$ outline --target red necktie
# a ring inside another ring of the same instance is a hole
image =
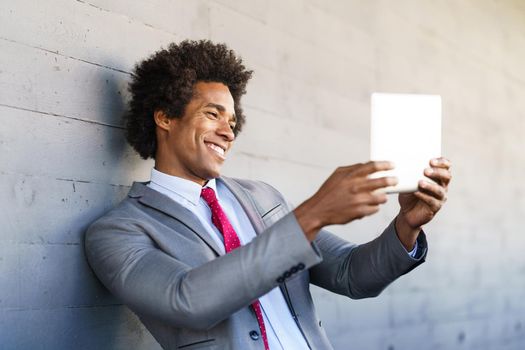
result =
[[[224,243],[226,254],[241,246],[240,241],[229,220],[219,204],[213,189],[207,187],[202,189],[201,195],[211,209],[212,215],[212,222],[222,234],[224,239]],[[269,348],[265,326],[264,324],[260,302],[256,299],[251,305],[255,312],[262,336],[265,348],[265,350],[269,350]]]

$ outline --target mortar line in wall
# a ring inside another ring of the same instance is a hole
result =
[[[77,183],[81,183],[97,185],[105,185],[115,187],[122,187],[130,189],[131,185],[119,184],[108,183],[102,182],[98,182],[86,180],[70,179],[66,178],[62,178],[52,177],[55,179],[53,180],[62,181]],[[36,174],[29,174],[17,172],[11,172],[0,170],[0,175],[6,175],[10,176],[15,175],[20,175],[26,177],[31,177],[38,178],[40,177],[47,178],[51,177],[44,174],[40,175]]]
[[[119,12],[112,11],[102,7],[96,5],[88,1],[84,0],[76,0],[77,2],[94,8],[100,11],[101,11],[114,15],[122,16],[128,20],[139,23],[145,26],[164,33],[177,37],[177,33],[175,33],[165,29],[156,27],[153,25],[149,23],[143,21],[135,17]]]
[[[78,2],[92,7],[97,9],[108,13],[112,13],[112,12],[99,6],[93,4],[84,0],[75,0]]]
[[[91,120],[83,118],[67,116],[50,112],[41,111],[33,109],[22,107],[16,106],[0,103],[0,107],[12,108],[13,109],[31,112],[44,115],[62,118],[68,119],[85,122],[87,123],[100,125],[119,129],[123,130],[125,128],[122,126],[120,126],[102,122],[98,121]]]
[[[121,73],[132,76],[132,73],[127,71],[97,63],[93,62],[83,59],[68,55],[62,54],[58,51],[55,51],[41,47],[32,45],[3,37],[0,37],[0,40],[2,40],[19,45],[50,53],[55,55],[85,63],[103,68]]]
[[[132,186],[128,185],[119,184],[107,183],[97,182],[93,181],[83,180],[74,179],[60,178],[55,178],[55,180],[62,181],[77,183],[81,183],[99,185],[106,185],[114,187],[122,187],[129,188]]]
[[[225,8],[239,15],[248,17],[249,18],[265,26],[268,26],[268,23],[264,19],[258,18],[246,12],[240,11],[234,6],[215,0],[211,0],[211,2],[218,6]]]
[[[126,74],[127,75],[131,76],[134,75],[130,72],[93,62],[72,56],[62,54],[57,51],[55,51],[32,45],[24,43],[3,37],[0,37],[0,39],[6,41],[31,48],[54,54],[63,57],[68,58],[89,64]],[[301,76],[290,74],[285,71],[282,71],[275,67],[269,66],[257,61],[256,65],[268,70],[274,72],[301,83],[310,86],[318,86],[314,83],[301,79]],[[348,95],[341,94],[340,92],[321,87],[321,89],[342,97],[348,98]],[[299,40],[299,38],[289,34],[289,33],[275,29],[272,29],[283,34],[287,35],[296,40]],[[361,62],[356,61],[353,63],[369,69],[373,68]],[[314,43],[303,39],[302,41],[310,45]],[[352,58],[344,56],[345,59],[350,59]],[[223,5],[225,8],[230,9],[229,7]],[[82,1],[77,0],[77,1],[82,3]],[[210,25],[207,26],[211,29]],[[176,34],[170,33],[168,33],[174,35]],[[85,3],[87,5],[91,4]]]

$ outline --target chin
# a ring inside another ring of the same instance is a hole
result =
[[[220,169],[208,169],[207,171],[203,172],[203,178],[207,180],[209,180],[217,178],[221,176],[221,174]]]

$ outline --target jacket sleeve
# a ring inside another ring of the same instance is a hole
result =
[[[336,293],[355,299],[374,297],[380,294],[389,284],[402,275],[407,273],[425,261],[427,250],[427,242],[424,232],[420,232],[418,239],[418,247],[417,258],[411,257],[401,243],[397,235],[393,221],[387,227],[380,236],[370,242],[359,245],[349,242],[325,230],[319,232],[313,244],[318,251],[322,258],[322,262],[310,268],[310,280],[313,284]],[[276,196],[280,197],[288,212],[293,211],[293,205],[289,202],[275,189],[266,183],[267,190],[274,191]]]
[[[407,273],[424,262],[427,250],[427,244],[425,234],[421,231],[418,237],[418,259],[410,256],[399,240],[396,232],[394,222],[392,222],[379,237],[365,244],[357,245],[350,243],[324,230],[319,233],[315,242],[324,260],[310,270],[311,282],[321,287],[342,295],[357,299],[377,296],[392,282],[402,275]]]
[[[87,232],[85,242],[86,255],[95,273],[107,288],[134,311],[163,320],[173,326],[196,329],[209,329],[235,312],[248,305],[277,286],[280,278],[285,271],[298,266],[307,269],[320,262],[321,258],[304,236],[293,214],[289,213],[250,242],[230,253],[212,260],[197,267],[191,267],[162,251],[148,235],[147,231],[152,228],[142,220],[109,216],[103,217],[90,226]]]

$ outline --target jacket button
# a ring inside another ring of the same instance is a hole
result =
[[[297,265],[297,267],[299,270],[303,270],[305,267],[306,266],[302,263],[301,263]]]
[[[294,274],[298,272],[298,267],[295,266],[291,268],[290,271],[293,275]]]
[[[257,331],[253,330],[252,331],[251,330],[249,334],[251,338],[251,339],[255,341],[259,339],[259,335]]]
[[[284,276],[285,279],[289,278],[290,276],[291,278],[291,273],[290,271],[286,271],[283,276]]]
[[[282,277],[277,278],[277,283],[283,283],[284,282],[284,278]]]

